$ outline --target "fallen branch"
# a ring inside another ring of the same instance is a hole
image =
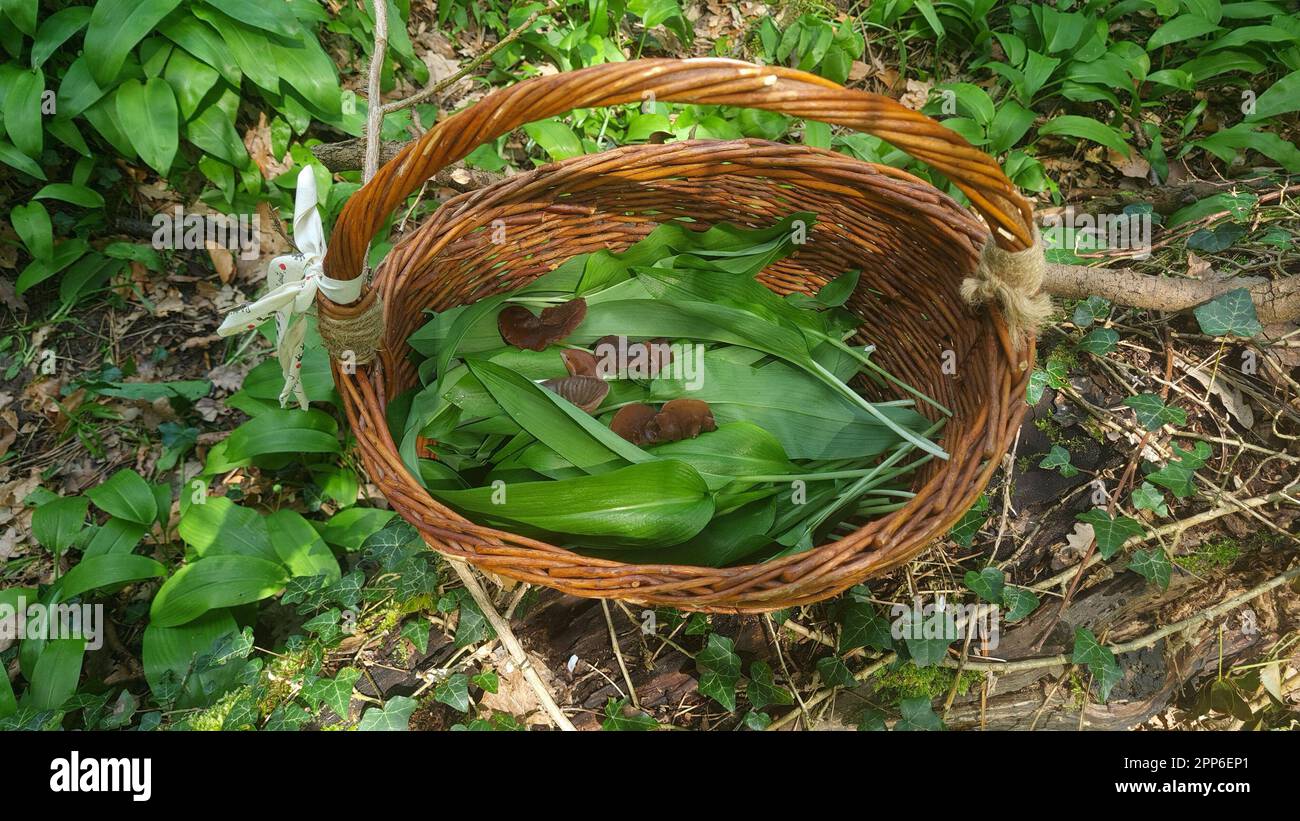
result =
[[[1130,270],[1048,263],[1044,286],[1054,297],[1080,299],[1090,296],[1099,296],[1128,307],[1169,312],[1185,311],[1205,303],[1226,292],[1244,287],[1249,290],[1261,324],[1268,325],[1300,320],[1300,276],[1291,276],[1275,280],[1258,277],[1238,277],[1198,280],[1141,274]]]
[[[366,153],[366,141],[362,137],[334,143],[316,145],[311,149],[314,156],[331,172],[360,170],[364,164]],[[455,163],[435,174],[432,179],[435,185],[446,186],[461,193],[482,188],[502,179],[502,175],[467,168],[461,163]],[[402,141],[382,141],[377,146],[379,166],[385,164],[394,158],[407,143]]]
[[[575,727],[559,707],[548,687],[542,680],[531,660],[506,621],[498,612],[495,605],[469,566],[460,561],[447,559],[495,632],[499,640],[536,694],[541,705],[554,725],[560,730],[573,731]]]

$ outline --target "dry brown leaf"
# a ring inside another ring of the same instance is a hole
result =
[[[1148,161],[1140,154],[1132,150],[1127,158],[1121,153],[1108,149],[1108,158],[1111,164],[1126,177],[1141,179],[1146,179],[1151,171]]]
[[[933,86],[932,82],[908,79],[905,93],[899,97],[899,103],[908,108],[917,111],[921,110],[928,101]]]
[[[1066,536],[1068,547],[1067,552],[1074,552],[1081,556],[1085,554],[1090,544],[1095,538],[1095,531],[1093,525],[1077,521],[1072,532]]]
[[[248,130],[244,136],[244,143],[248,153],[258,167],[265,179],[274,179],[293,168],[293,159],[287,151],[281,159],[276,159],[273,153],[273,140],[265,114],[261,111],[257,125]]]
[[[521,669],[507,658],[497,666],[498,680],[497,693],[484,693],[480,700],[481,706],[515,716],[527,725],[549,726],[550,720],[540,703],[536,692],[527,680]],[[533,667],[545,679],[545,666],[534,662]]]
[[[231,251],[210,240],[205,240],[205,247],[221,282],[230,283],[235,270],[234,256]]]
[[[1199,279],[1211,271],[1211,263],[1201,258],[1192,251],[1188,251],[1188,267],[1187,274],[1190,278]]]

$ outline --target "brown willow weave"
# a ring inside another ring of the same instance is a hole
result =
[[[446,201],[425,223],[403,235],[360,300],[346,307],[321,299],[320,311],[336,320],[356,316],[382,296],[385,331],[375,361],[348,374],[335,363],[334,376],[369,474],[391,504],[438,551],[497,574],[582,596],[615,598],[710,612],[758,612],[817,601],[909,560],[952,526],[983,490],[1020,422],[1033,345],[1016,346],[997,311],[969,309],[958,293],[990,232],[1001,247],[1015,251],[1031,245],[1030,210],[994,161],[941,125],[884,97],[847,89],[807,73],[722,59],[630,61],[528,80],[501,90],[441,122],[382,168],[346,205],[337,223],[325,264],[328,276],[344,280],[360,275],[366,246],[385,219],[435,172],[481,145],[524,124],[575,109],[654,100],[755,107],[851,127],[879,136],[946,175],[968,196],[987,226],[940,191],[907,173],[817,149],[754,140],[678,142],[625,147],[550,164]],[[428,314],[521,286],[576,254],[629,247],[664,220],[687,216],[702,228],[721,220],[760,228],[796,211],[815,211],[817,222],[796,254],[766,269],[760,279],[774,291],[812,293],[836,274],[859,267],[864,275],[848,306],[864,320],[858,340],[878,343],[877,362],[954,411],[940,441],[952,458],[932,461],[919,471],[907,507],[864,524],[845,538],[787,558],[725,569],[623,563],[583,556],[564,548],[472,523],[438,502],[405,470],[385,421],[386,400],[418,383],[406,340]]]

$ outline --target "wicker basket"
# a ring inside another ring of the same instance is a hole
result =
[[[759,612],[821,600],[907,561],[949,530],[985,487],[1020,423],[1033,351],[1032,339],[1012,339],[998,310],[972,310],[960,296],[961,280],[972,272],[990,232],[999,247],[1016,252],[1032,245],[1031,210],[993,160],[935,121],[881,96],[850,90],[805,72],[720,59],[630,61],[528,80],[500,90],[441,122],[400,153],[345,205],[333,233],[325,272],[338,280],[359,276],[368,243],[389,215],[434,173],[481,145],[526,123],[581,108],[637,103],[645,99],[753,107],[846,126],[876,135],[946,175],[968,196],[988,226],[940,191],[907,173],[818,149],[753,140],[680,142],[625,147],[554,163],[451,199],[394,247],[361,299],[347,307],[320,300],[322,320],[334,324],[358,321],[382,305],[383,330],[374,360],[348,374],[336,363],[333,374],[369,475],[399,514],[420,530],[432,548],[496,574],[586,597],[605,597],[707,612]],[[879,341],[878,362],[954,411],[940,441],[952,458],[928,463],[915,477],[915,498],[901,510],[870,522],[847,538],[781,560],[721,569],[665,565],[634,565],[582,556],[567,549],[472,523],[436,501],[404,468],[385,421],[386,401],[418,381],[405,339],[426,320],[425,310],[442,310],[523,285],[577,253],[629,247],[662,221],[685,215],[704,225],[720,221],[762,227],[798,209],[818,214],[807,245],[762,273],[761,280],[777,292],[813,292],[832,276],[852,267],[864,272],[849,307],[864,319],[863,341]],[[492,244],[493,229],[504,225],[508,242]]]

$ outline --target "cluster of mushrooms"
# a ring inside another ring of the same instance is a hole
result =
[[[681,398],[667,401],[659,410],[645,403],[631,403],[619,408],[610,422],[610,429],[620,437],[638,446],[662,444],[697,437],[700,433],[717,430],[717,425],[708,404],[700,400]],[[518,348],[539,352],[571,335],[586,317],[588,304],[581,297],[543,309],[539,316],[520,305],[509,305],[498,313],[498,328],[503,340]],[[588,351],[578,348],[566,348],[561,355],[570,376],[544,380],[540,384],[589,414],[594,413],[609,393],[609,385],[601,375],[596,357]],[[592,347],[597,350],[607,344],[626,351],[631,357],[646,356],[649,362],[658,362],[657,358],[648,356],[647,345],[667,344],[667,340],[628,343],[626,339],[609,336],[597,340]]]

